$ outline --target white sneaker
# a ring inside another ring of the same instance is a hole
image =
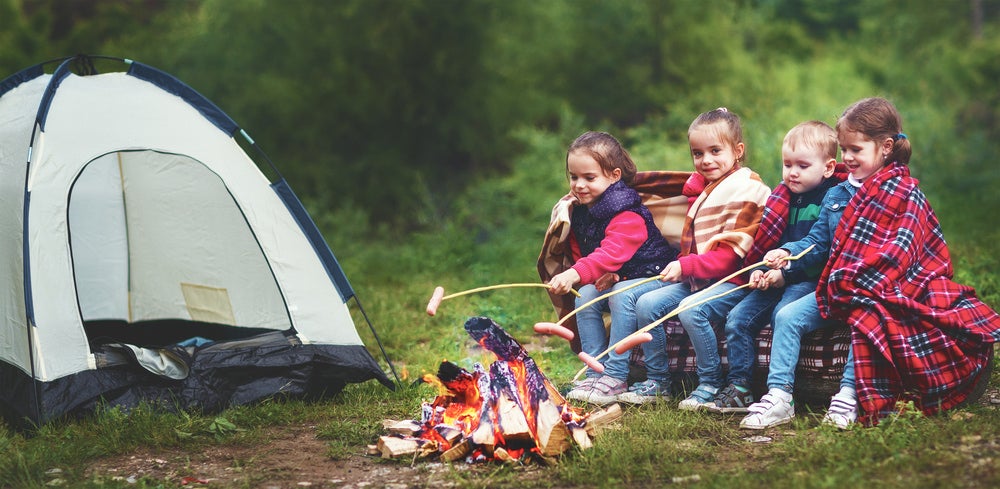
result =
[[[769,392],[763,396],[759,402],[752,404],[748,407],[749,414],[740,422],[740,428],[745,429],[761,430],[789,423],[794,419],[794,400],[787,401]]]
[[[856,399],[852,397],[838,393],[832,397],[830,406],[821,423],[835,426],[839,429],[846,429],[857,420],[858,412]]]

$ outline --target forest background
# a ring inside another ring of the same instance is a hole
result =
[[[460,325],[469,314],[489,315],[522,337],[530,337],[532,323],[555,315],[543,292],[498,292],[447,303],[433,320],[422,312],[434,285],[453,291],[497,283],[538,281],[535,263],[552,204],[566,192],[564,150],[584,130],[607,130],[621,139],[643,170],[691,170],[685,130],[697,114],[723,105],[741,116],[749,150],[748,164],[772,187],[780,182],[780,142],[789,127],[815,118],[832,124],[847,105],[866,96],[886,96],[899,107],[913,150],[911,167],[942,222],[959,282],[970,285],[993,307],[1000,307],[1000,227],[996,226],[1000,179],[996,163],[1000,137],[1000,0],[336,0],[0,0],[0,77],[40,62],[84,52],[134,59],[173,74],[212,100],[253,136],[302,198],[344,267],[402,380],[433,372],[441,358],[462,359],[471,354]],[[552,376],[566,382],[579,365],[566,347],[552,343],[536,360]],[[364,328],[358,328],[370,348],[378,344]]]
[[[545,0],[398,0],[278,1],[256,0],[0,0],[0,72],[9,74],[36,63],[78,53],[111,55],[134,59],[170,72],[215,102],[254,137],[305,202],[358,291],[393,359],[433,370],[411,347],[441,337],[433,328],[451,328],[469,314],[490,314],[524,330],[553,312],[544,298],[522,292],[476,298],[443,308],[446,316],[432,323],[420,313],[435,284],[453,291],[480,285],[538,281],[534,265],[553,202],[566,192],[565,147],[583,130],[606,130],[620,138],[643,170],[691,170],[685,129],[698,113],[724,105],[742,116],[751,166],[772,186],[780,182],[780,143],[785,131],[802,120],[819,119],[832,124],[847,105],[864,96],[886,96],[899,107],[914,151],[911,166],[939,216],[952,251],[958,281],[972,285],[989,304],[1000,306],[997,210],[1000,205],[1000,175],[995,162],[1000,143],[1000,0],[901,1],[897,0]],[[463,352],[450,335],[431,354],[456,357]]]

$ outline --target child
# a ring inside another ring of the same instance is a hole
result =
[[[696,172],[692,177],[692,187],[700,190],[689,208],[682,233],[680,258],[667,264],[660,276],[662,280],[676,283],[643,294],[635,305],[640,325],[650,324],[676,309],[682,300],[698,290],[736,271],[751,246],[770,190],[755,172],[743,166],[745,148],[740,121],[737,115],[723,107],[699,115],[688,128],[688,139]],[[743,289],[687,310],[678,315],[695,351],[699,386],[678,406],[682,409],[693,410],[709,406],[713,402],[722,381],[721,363],[712,322],[721,319],[747,292]],[[715,295],[731,291],[746,282],[744,278],[736,277],[714,289],[710,294]],[[666,337],[661,326],[650,331],[656,337]]]
[[[992,354],[992,344],[1000,338],[1000,315],[977,298],[973,289],[953,282],[950,256],[937,218],[909,170],[910,145],[895,107],[884,98],[867,98],[848,107],[838,121],[837,130],[844,161],[853,179],[861,184],[845,210],[835,234],[830,257],[817,287],[818,305],[822,317],[846,322],[852,327],[852,345],[857,391],[864,423],[873,424],[884,415],[895,412],[897,402],[911,401],[926,414],[947,410],[967,399]],[[856,415],[856,410],[841,417],[833,402],[825,420],[842,427]]]
[[[576,139],[567,151],[566,169],[570,184],[570,192],[579,204],[572,209],[570,243],[575,265],[553,277],[548,282],[555,294],[566,294],[575,284],[582,284],[578,305],[591,301],[612,286],[619,288],[658,274],[662,269],[662,264],[673,259],[678,254],[663,237],[637,192],[630,187],[637,169],[628,153],[613,136],[602,132],[587,132]],[[576,319],[582,350],[596,357],[613,343],[636,331],[635,298],[644,291],[660,287],[658,281],[652,281],[578,311]],[[612,402],[627,390],[628,354],[620,355],[613,352],[605,359],[603,376],[588,370],[588,378],[568,393],[566,398],[604,405]],[[647,374],[653,381],[665,378],[667,371],[665,344],[645,346]],[[610,339],[606,333],[603,313],[611,312]]]
[[[728,386],[718,393],[710,410],[723,413],[746,412],[754,400],[750,387],[751,370],[756,356],[755,343],[757,334],[769,323],[774,325],[776,338],[771,349],[772,363],[787,349],[794,354],[785,355],[792,363],[788,376],[793,375],[798,356],[799,342],[786,346],[778,341],[777,324],[771,313],[804,296],[814,294],[818,277],[829,253],[825,246],[814,250],[783,269],[755,269],[750,274],[750,291],[729,313],[725,327],[729,361]],[[797,241],[807,235],[820,215],[821,203],[828,190],[842,180],[833,177],[836,165],[837,143],[836,133],[827,123],[810,120],[797,125],[788,132],[782,143],[783,181],[768,198],[761,224],[745,261],[753,263],[774,245]],[[780,386],[792,385],[783,374]]]

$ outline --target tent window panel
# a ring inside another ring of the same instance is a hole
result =
[[[181,288],[190,317],[194,320],[221,324],[236,325],[235,319],[227,290],[223,288],[211,287],[195,284],[181,283]]]
[[[87,165],[74,185],[70,199],[70,235],[80,308],[85,320],[116,320],[134,324],[165,320],[188,320],[253,329],[287,330],[291,327],[286,307],[272,273],[236,201],[218,175],[198,161],[186,156],[149,151],[129,151],[106,155]]]

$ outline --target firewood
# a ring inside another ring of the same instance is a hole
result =
[[[550,400],[546,400],[539,403],[536,415],[536,423],[537,445],[543,456],[552,456],[561,454],[567,450],[571,444],[569,429],[562,420],[560,409]]]
[[[549,396],[549,399],[558,406],[561,406],[566,403],[565,399],[562,395],[551,383],[548,379],[544,379],[544,385]]]
[[[418,440],[410,438],[401,438],[394,436],[380,436],[377,446],[381,453],[383,458],[395,458],[415,454],[419,446]]]
[[[436,454],[440,452],[440,445],[438,441],[432,440],[419,440],[418,443],[418,448],[416,454],[417,457],[421,458],[425,458],[431,455]]]
[[[485,417],[480,419],[480,424],[470,437],[471,440],[474,445],[480,447],[486,454],[491,455],[493,454],[495,443],[495,436],[493,424]]]
[[[505,463],[514,463],[518,460],[514,458],[502,447],[496,447],[494,453],[494,457],[499,460]]]
[[[536,454],[535,458],[539,460],[543,463],[548,466],[554,466],[558,464],[558,459],[554,457],[548,456],[544,456]]]
[[[620,405],[616,402],[602,409],[591,413],[586,422],[586,431],[590,436],[594,436],[602,428],[615,421],[623,415]]]
[[[462,430],[453,426],[445,424],[439,424],[433,428],[449,445],[454,445],[463,435]]]
[[[524,413],[518,404],[505,395],[501,395],[497,401],[497,411],[500,428],[500,432],[504,440],[509,444],[514,441],[527,441],[532,440],[532,434]]]
[[[405,436],[415,436],[420,433],[422,429],[420,423],[414,420],[402,420],[385,427],[391,434],[397,434]]]
[[[581,450],[591,449],[593,445],[591,438],[586,429],[578,427],[571,428],[571,431],[573,440],[577,443]]]
[[[367,445],[366,448],[366,454],[370,456],[380,455],[381,451],[378,445]]]
[[[470,453],[472,449],[472,443],[470,439],[467,438],[462,440],[462,441],[443,453],[440,458],[444,462],[452,462],[461,459]]]

